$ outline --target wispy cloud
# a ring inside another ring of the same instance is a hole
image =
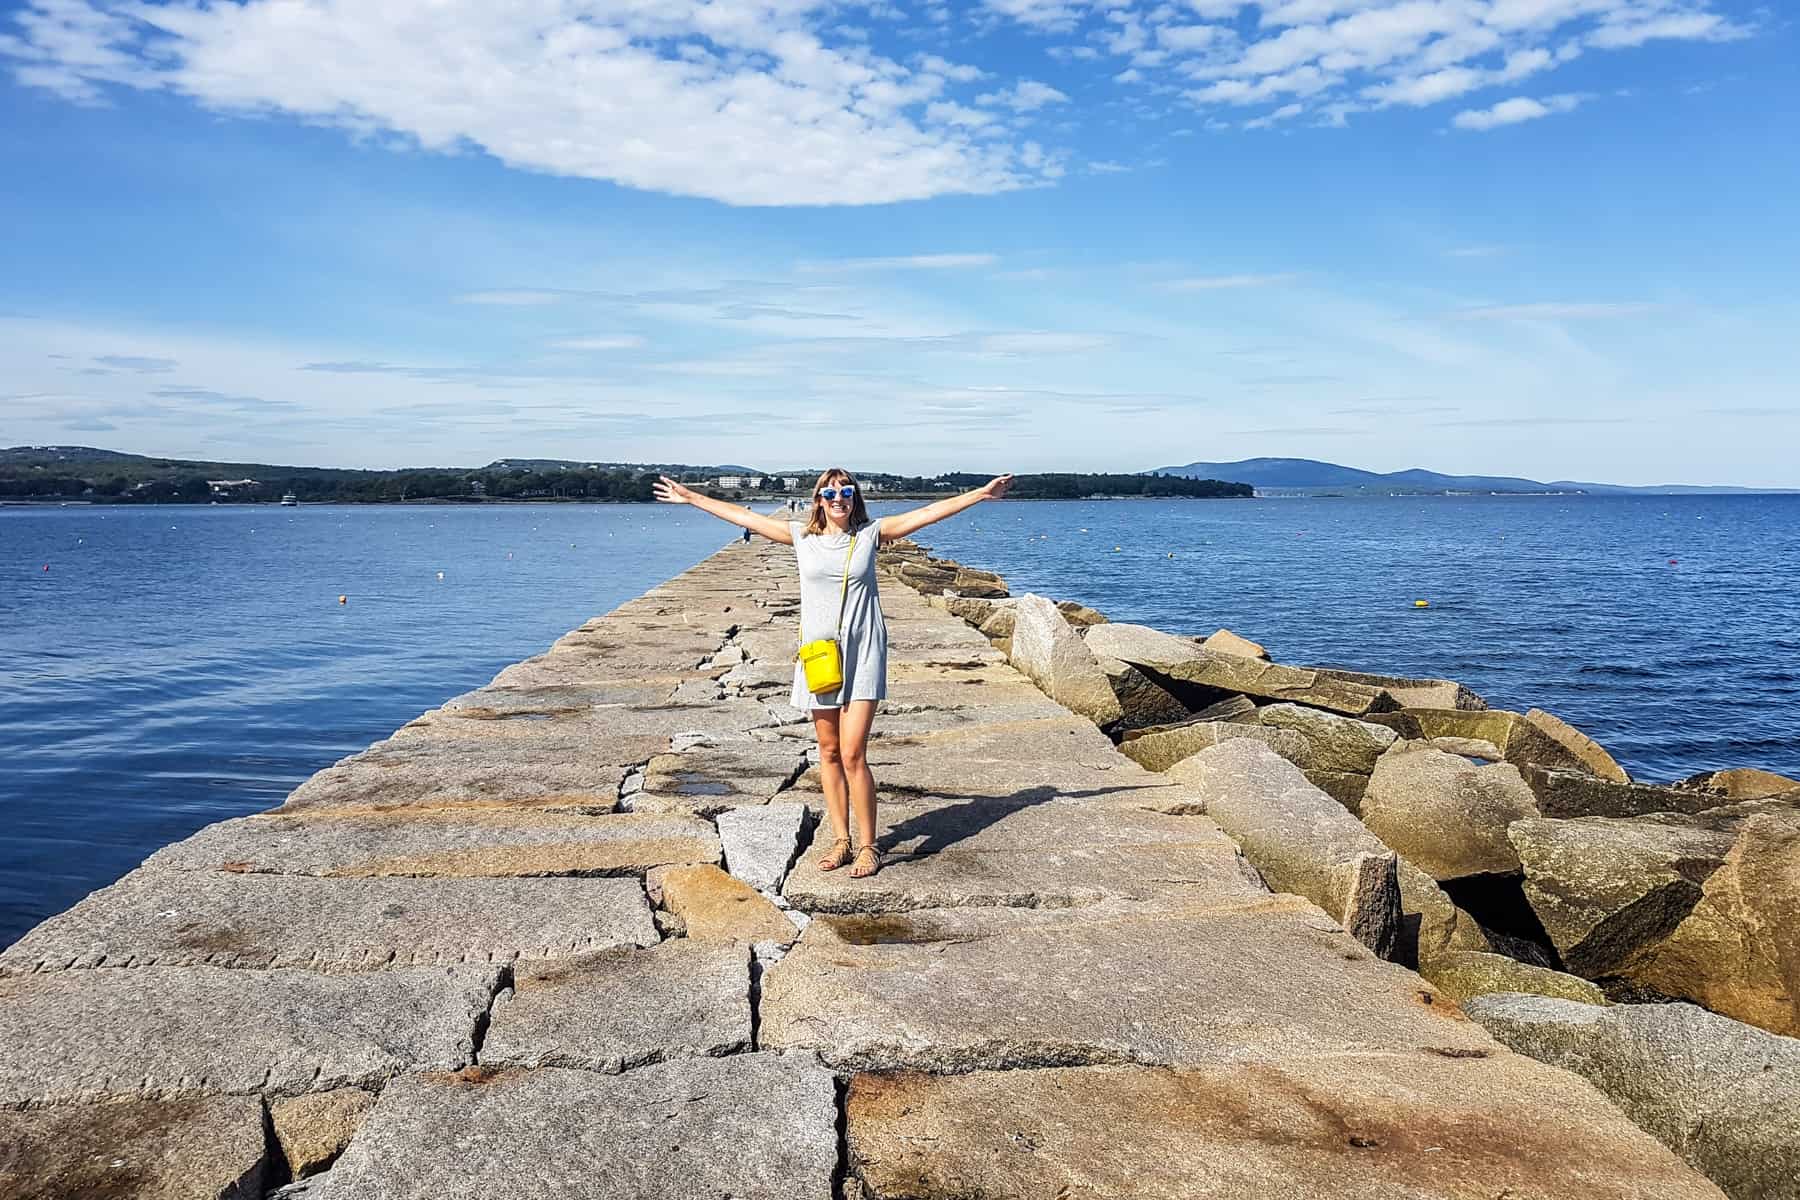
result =
[[[1000,260],[994,253],[939,253],[899,256],[853,258],[805,262],[799,265],[802,271],[817,273],[895,270],[949,270],[991,266]]]
[[[179,366],[176,360],[167,358],[131,355],[108,354],[96,356],[91,360],[107,368],[149,374],[171,372]]]
[[[594,335],[553,340],[547,344],[553,349],[583,352],[600,352],[638,349],[647,345],[647,340],[640,335],[628,334]]]
[[[1571,112],[1583,102],[1584,97],[1572,93],[1547,97],[1541,101],[1527,97],[1517,97],[1502,101],[1486,109],[1461,111],[1453,117],[1451,123],[1455,128],[1473,131],[1487,131],[1500,127],[1538,119],[1557,113]]]
[[[510,290],[490,290],[465,293],[454,297],[457,303],[468,304],[519,307],[541,306],[559,303],[568,297],[570,293],[555,290],[533,289],[514,289]]]
[[[1194,292],[1271,286],[1289,282],[1298,277],[1292,273],[1276,273],[1272,274],[1229,274],[1225,275],[1185,277],[1162,281],[1157,286],[1163,290],[1173,292]]]
[[[1509,320],[1540,321],[1609,319],[1636,316],[1658,311],[1661,305],[1645,302],[1581,303],[1540,302],[1523,304],[1483,306],[1456,310],[1452,315],[1461,320]]]

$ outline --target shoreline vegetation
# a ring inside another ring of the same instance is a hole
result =
[[[41,503],[140,504],[282,503],[285,496],[303,504],[336,503],[652,502],[655,478],[665,473],[713,497],[735,501],[805,497],[818,470],[765,473],[734,466],[706,467],[678,464],[579,463],[556,460],[500,460],[482,467],[360,470],[155,458],[80,447],[23,447],[0,450],[0,504]],[[1145,498],[1254,498],[1250,484],[1152,475],[1100,473],[1040,473],[1016,475],[1011,497],[1024,499]],[[869,472],[859,474],[873,499],[938,498],[985,482],[990,475],[954,472],[928,477]]]

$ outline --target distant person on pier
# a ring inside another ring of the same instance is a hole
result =
[[[865,754],[877,703],[886,696],[887,636],[879,601],[876,562],[877,546],[906,536],[986,500],[1003,498],[1012,481],[1008,473],[979,488],[900,514],[871,519],[866,510],[862,491],[849,471],[833,467],[817,477],[808,521],[785,522],[696,492],[665,476],[654,486],[657,500],[689,505],[776,542],[795,547],[801,582],[800,644],[836,637],[841,657],[842,686],[815,694],[808,689],[805,671],[797,659],[791,705],[811,716],[820,749],[820,773],[834,842],[817,866],[833,871],[850,862],[852,878],[874,875],[882,865],[876,840],[876,788]]]

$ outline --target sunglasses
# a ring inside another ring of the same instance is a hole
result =
[[[846,485],[840,488],[826,487],[819,489],[818,496],[823,500],[829,502],[841,498],[846,501],[854,500],[857,489],[852,485]]]

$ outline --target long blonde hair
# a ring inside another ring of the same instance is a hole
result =
[[[811,512],[803,532],[810,535],[819,535],[824,533],[828,525],[824,504],[818,493],[822,487],[847,484],[856,487],[850,518],[851,531],[859,530],[871,521],[865,507],[862,488],[848,470],[835,467],[826,470],[817,478],[813,491]]]

